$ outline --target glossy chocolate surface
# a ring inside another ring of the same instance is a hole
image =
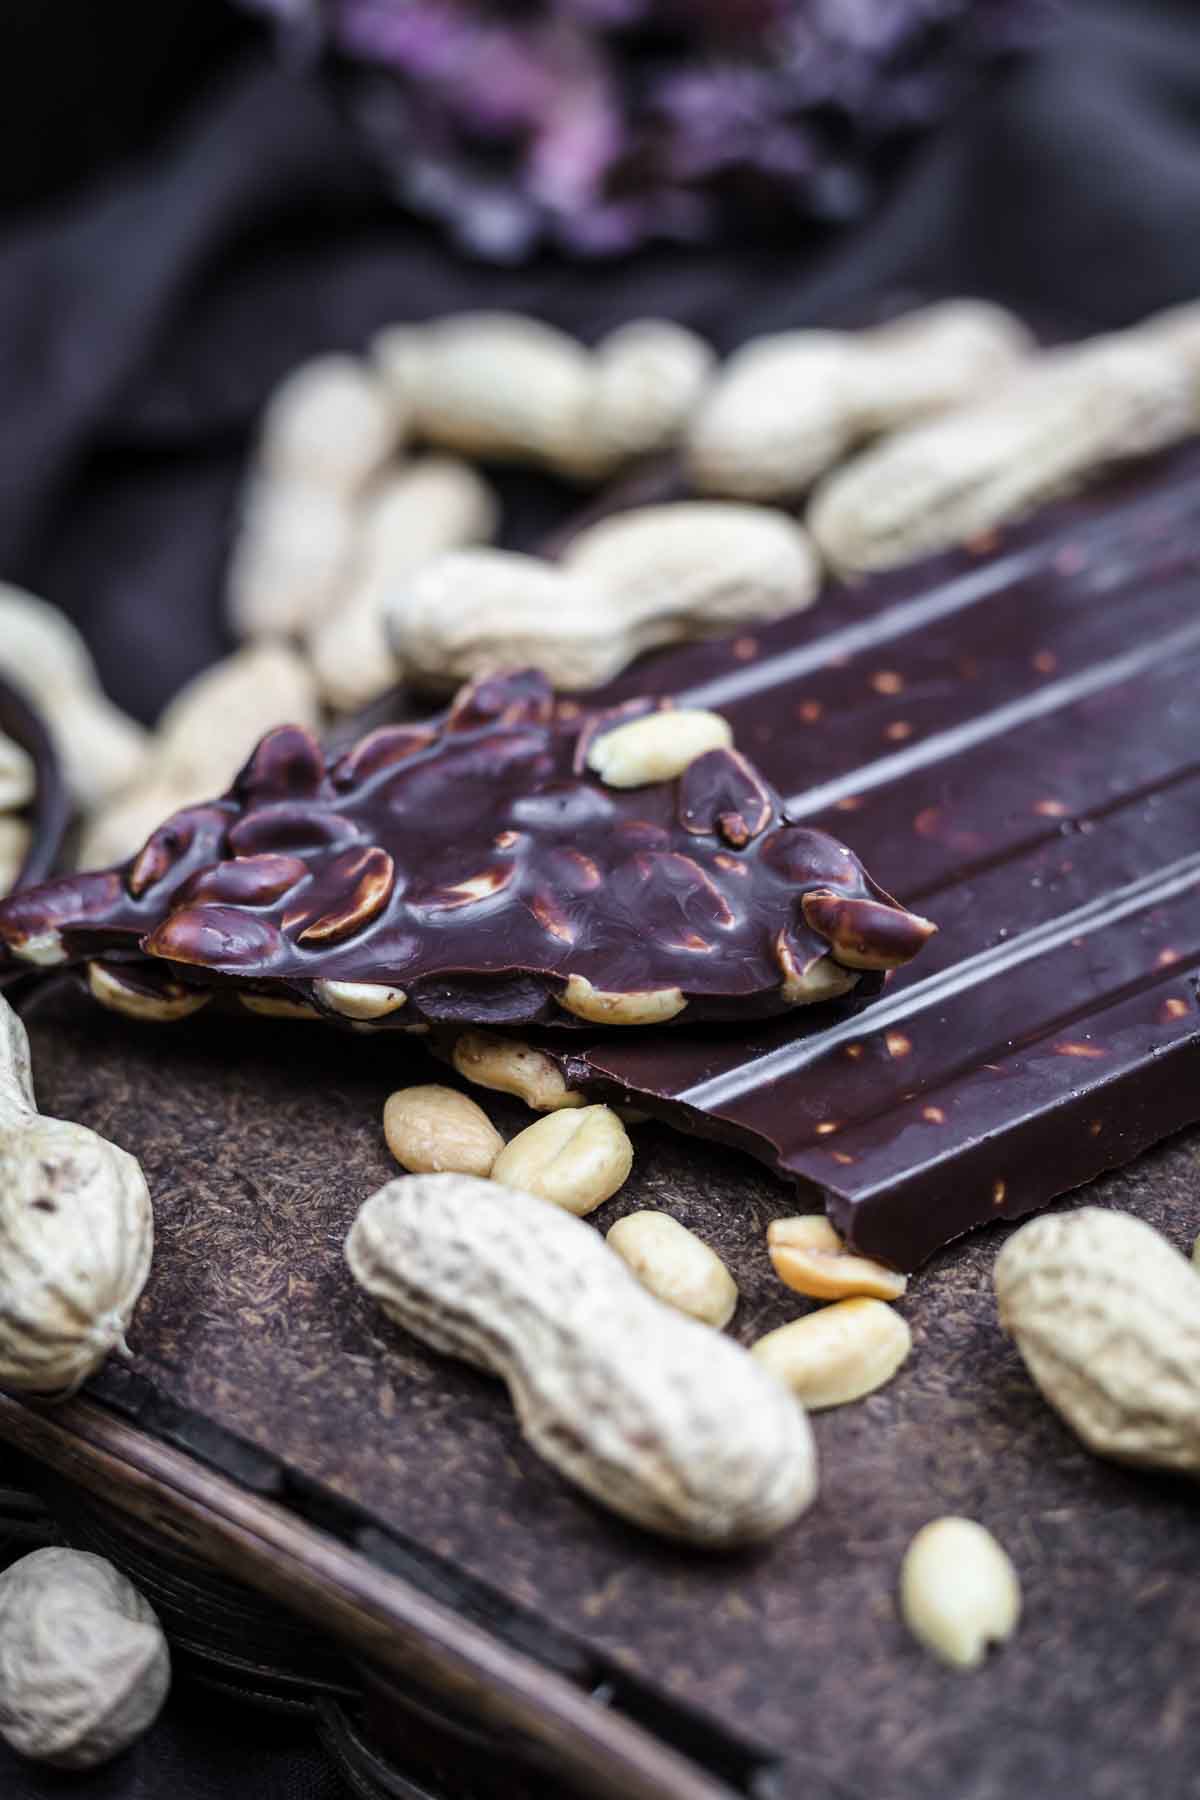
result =
[[[990,1218],[1019,1216],[1200,1117],[1200,735],[1200,451],[1190,449],[1104,493],[1053,509],[998,543],[826,595],[813,611],[738,640],[676,653],[659,666],[681,705],[718,707],[765,775],[784,793],[787,817],[833,831],[852,828],[856,847],[940,927],[918,963],[895,973],[882,1000],[860,1016],[801,1033],[787,1020],[747,1033],[648,1034],[570,1046],[575,1083],[622,1094],[675,1122],[747,1148],[796,1181],[863,1250],[909,1269],[949,1239]]]
[[[660,708],[639,698],[604,713],[558,703],[540,674],[526,672],[465,687],[447,713],[426,723],[381,728],[331,762],[307,731],[283,725],[263,739],[226,797],[176,813],[121,869],[65,878],[0,905],[0,938],[18,960],[98,960],[143,991],[159,967],[178,986],[215,984],[340,1015],[329,981],[403,990],[395,1010],[376,1022],[387,1030],[419,1024],[578,1024],[569,976],[609,995],[676,994],[667,1010],[694,1020],[766,1017],[830,992],[878,992],[881,971],[914,955],[930,931],[875,886],[841,839],[786,819],[779,798],[736,751],[715,748],[674,779],[632,789],[609,788],[586,768],[589,745],[610,729]]]

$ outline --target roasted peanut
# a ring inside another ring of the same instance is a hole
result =
[[[642,1211],[625,1216],[611,1227],[605,1239],[645,1287],[660,1300],[695,1319],[721,1329],[730,1321],[739,1299],[736,1284],[720,1257],[702,1240],[667,1213]]]
[[[151,831],[175,810],[223,792],[264,732],[283,721],[315,726],[320,716],[312,673],[295,651],[280,643],[266,642],[248,646],[202,672],[177,693],[159,718],[151,745],[147,780],[123,793],[93,819],[82,841],[79,858],[81,868],[104,866],[134,854]]]
[[[358,507],[352,496],[295,478],[268,478],[260,473],[252,479],[244,495],[227,577],[226,611],[236,636],[248,639],[286,638],[303,632],[335,610],[346,588],[357,547]]]
[[[496,1182],[537,1196],[580,1216],[591,1212],[621,1187],[632,1168],[633,1150],[625,1127],[609,1107],[589,1104],[581,1108],[553,1111],[523,1130],[504,1147],[494,1161],[490,1173]]]
[[[347,1239],[346,1258],[355,1280],[400,1324],[438,1351],[457,1356],[502,1377],[508,1387],[524,1434],[535,1451],[604,1505],[650,1530],[711,1547],[766,1538],[798,1517],[816,1493],[815,1453],[803,1410],[738,1345],[653,1299],[591,1228],[541,1199],[462,1176],[440,1175],[394,1180],[365,1202]],[[580,1115],[552,1114],[541,1125]]]
[[[766,1334],[752,1346],[751,1354],[789,1386],[807,1409],[818,1410],[857,1400],[881,1387],[895,1374],[911,1350],[911,1333],[905,1320],[881,1299],[853,1297],[816,1310]]]
[[[163,1705],[171,1679],[167,1640],[150,1605],[114,1566],[94,1554],[53,1546],[24,1556],[0,1576],[0,1736],[21,1755],[66,1770],[86,1770],[105,1763],[130,1746],[149,1728]]]
[[[1200,1476],[1200,1280],[1195,1267],[1146,1222],[1115,1212],[1088,1206],[1074,1213],[1041,1217],[1017,1230],[996,1259],[994,1278],[1001,1325],[1013,1337],[1036,1387],[1090,1450],[1100,1455]]]
[[[0,583],[0,672],[34,700],[46,720],[63,764],[68,786],[79,805],[87,811],[101,804],[136,777],[144,764],[149,735],[111,703],[102,692],[94,664],[81,637],[62,612],[22,590]]]
[[[591,686],[609,679],[644,649],[722,632],[744,618],[771,618],[811,603],[817,588],[817,566],[806,534],[794,521],[769,510],[711,502],[635,508],[577,534],[557,565],[506,550],[449,551],[389,584],[386,603],[387,627],[394,653],[412,678],[435,687],[504,667],[536,664],[563,690]]]
[[[32,839],[31,828],[24,819],[13,817],[0,817],[0,896],[13,888],[27,856]]]
[[[676,442],[710,382],[717,361],[711,347],[690,330],[665,320],[643,319],[623,324],[595,345],[592,354],[591,389],[582,424],[582,462],[591,464],[599,478],[635,457],[670,448]]]
[[[816,1214],[777,1219],[769,1223],[767,1235],[769,1255],[776,1273],[787,1286],[814,1299],[839,1300],[856,1294],[890,1301],[901,1297],[907,1289],[907,1277],[848,1249],[825,1215]]]
[[[401,409],[393,392],[370,365],[350,356],[330,353],[299,365],[274,391],[263,414],[257,450],[258,467],[268,478],[299,482],[306,487],[347,494],[359,493],[398,447],[405,427]]]
[[[381,694],[399,678],[403,669],[388,640],[385,605],[395,583],[435,556],[456,546],[486,541],[496,529],[500,509],[492,488],[468,464],[452,457],[427,457],[411,463],[371,491],[363,502],[351,578],[335,604],[318,617],[307,647],[325,699],[342,710],[352,710]]]
[[[900,1602],[903,1620],[922,1645],[952,1667],[968,1671],[982,1665],[988,1646],[1011,1637],[1019,1621],[1021,1602],[1019,1581],[1011,1561],[994,1537],[974,1520],[947,1515],[924,1526],[910,1542],[901,1567]]]
[[[573,536],[562,555],[562,567],[604,590],[609,599],[613,630],[626,631],[638,648],[720,634],[747,620],[769,620],[807,607],[815,599],[820,579],[819,564],[807,533],[795,520],[772,508],[716,501],[686,501],[628,509],[595,523]]]
[[[948,547],[1024,514],[1039,504],[1078,487],[1115,459],[1143,455],[1185,437],[1195,426],[1190,377],[1182,357],[1172,349],[1128,334],[1099,339],[1034,360],[1028,371],[988,398],[897,434],[858,456],[821,483],[808,507],[807,524],[830,565],[851,574],[889,567]]]
[[[584,580],[536,558],[494,549],[449,551],[393,584],[385,608],[391,646],[411,678],[430,687],[447,688],[475,675],[528,664],[540,666],[557,688],[570,689],[590,686],[614,676],[631,655],[620,632],[614,632],[611,611],[602,592]]]
[[[123,1339],[151,1266],[154,1218],[145,1179],[134,1158],[81,1125],[40,1116],[36,1109],[26,1032],[10,1006],[0,997],[0,1386],[58,1397],[77,1388]]]
[[[0,732],[0,813],[14,811],[28,804],[35,792],[35,776],[33,760],[21,746]]]
[[[391,327],[376,337],[371,352],[401,407],[409,412],[415,433],[429,443],[470,456],[541,465],[572,479],[601,480],[622,462],[673,443],[707,383],[713,358],[708,346],[685,328],[664,321],[640,320],[619,328],[590,352],[570,336],[534,318],[508,311],[454,314],[425,324]]]
[[[454,1172],[479,1176],[488,1176],[505,1142],[481,1108],[465,1094],[440,1085],[426,1085],[400,1090],[390,1096],[384,1107],[384,1132],[390,1151],[403,1168],[418,1174]]]
[[[558,1065],[546,1054],[523,1042],[477,1031],[461,1033],[452,1049],[453,1067],[466,1079],[484,1087],[514,1095],[539,1113],[585,1105],[585,1095],[568,1087]]]
[[[960,404],[999,385],[1032,349],[1031,337],[1012,315],[980,301],[960,300],[937,304],[873,329],[855,333],[797,330],[755,339],[728,360],[692,423],[687,442],[688,467],[700,491],[768,501],[796,497],[826,468],[862,439]]]

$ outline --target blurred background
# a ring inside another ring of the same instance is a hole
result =
[[[271,390],[299,361],[330,348],[360,351],[381,326],[479,306],[526,310],[592,341],[626,319],[654,314],[685,322],[725,352],[752,335],[796,325],[858,323],[905,303],[964,293],[1006,302],[1051,336],[1121,326],[1200,291],[1200,25],[1194,0],[550,0],[492,7],[463,0],[148,0],[10,0],[0,15],[0,576],[60,605],[85,633],[111,698],[148,723],[185,680],[234,648],[223,614],[223,582],[256,421]],[[74,1787],[89,1800],[197,1800],[251,1789],[265,1800],[323,1800],[343,1791],[303,1721],[269,1722],[183,1686],[157,1731],[130,1757]],[[528,471],[500,477],[506,543],[529,547],[582,503],[567,485]],[[62,1787],[0,1754],[0,1792],[24,1800]]]
[[[759,331],[848,318],[879,300],[970,292],[1004,300],[1057,331],[1117,326],[1200,290],[1200,41],[1190,0],[551,0],[487,9],[459,0],[126,0],[115,9],[77,0],[10,0],[0,21],[0,338],[0,575],[54,600],[85,629],[113,699],[147,721],[186,677],[228,649],[219,599],[238,486],[256,415],[273,385],[299,360],[324,348],[360,348],[382,324],[480,304],[529,310],[592,339],[624,318],[655,313],[681,319],[724,349]],[[506,539],[528,542],[571,498],[525,478],[506,494]]]

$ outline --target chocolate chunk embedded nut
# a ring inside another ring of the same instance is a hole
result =
[[[402,989],[386,984],[329,980],[317,980],[314,984],[314,992],[317,999],[337,1014],[356,1021],[372,1021],[389,1015],[406,1004],[407,996]]]
[[[929,929],[886,898],[845,845],[816,830],[786,823],[780,796],[722,748],[709,829],[688,807],[681,783],[663,779],[633,791],[608,786],[586,769],[586,756],[628,731],[729,733],[724,720],[638,701],[604,712],[564,711],[536,670],[482,678],[462,691],[445,714],[416,726],[383,727],[331,761],[305,727],[283,724],[262,738],[226,794],[166,818],[128,865],[65,878],[0,902],[0,952],[8,958],[117,963],[136,985],[139,958],[195,988],[225,988],[371,1029],[500,1027],[661,1024],[682,1014],[725,1021],[768,1015],[857,986],[864,999],[880,988],[878,974],[839,967],[860,943],[889,967],[917,949]],[[802,901],[817,895],[823,908],[806,921]]]
[[[710,751],[732,747],[733,737],[728,722],[715,713],[702,710],[669,709],[635,719],[593,737],[588,749],[587,766],[609,787],[628,789],[672,779],[681,774],[695,759]]]
[[[830,942],[835,960],[847,967],[867,970],[890,969],[908,962],[936,930],[934,923],[896,907],[872,900],[852,898],[817,888],[804,895],[801,903],[805,923]]]
[[[688,1003],[679,987],[626,993],[597,990],[585,977],[572,973],[558,999],[560,1005],[577,1016],[595,1023],[614,1025],[645,1025],[661,1023],[678,1015]]]
[[[171,1022],[191,1015],[204,1007],[212,998],[211,994],[186,990],[175,983],[164,984],[157,991],[125,980],[116,970],[99,962],[92,962],[87,965],[88,988],[94,999],[111,1010],[136,1019],[152,1022]]]

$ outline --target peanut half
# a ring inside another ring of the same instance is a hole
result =
[[[651,1293],[668,1305],[696,1319],[720,1329],[730,1321],[738,1301],[738,1290],[730,1273],[718,1255],[696,1235],[667,1213],[640,1210],[617,1221],[607,1233],[606,1241]]]
[[[897,1371],[911,1350],[911,1334],[906,1321],[882,1300],[860,1296],[819,1309],[766,1334],[751,1347],[751,1354],[788,1386],[808,1410],[820,1410],[862,1398],[885,1384]]]
[[[506,1145],[492,1163],[491,1176],[496,1182],[535,1195],[579,1216],[588,1214],[618,1190],[630,1174],[633,1157],[632,1145],[622,1122],[611,1109],[601,1104],[552,1112],[525,1129]]]
[[[837,1300],[860,1294],[886,1301],[900,1298],[908,1288],[906,1276],[849,1250],[825,1215],[815,1214],[773,1220],[767,1228],[768,1250],[774,1270],[788,1287],[816,1299]]]
[[[384,1107],[384,1130],[389,1149],[401,1166],[415,1174],[454,1172],[479,1176],[488,1175],[504,1147],[504,1140],[480,1107],[470,1098],[453,1089],[433,1084],[399,1090],[389,1097]]]
[[[455,1041],[452,1052],[453,1067],[467,1080],[490,1089],[511,1094],[521,1099],[534,1111],[547,1112],[585,1105],[585,1095],[568,1087],[559,1068],[549,1056],[524,1042],[478,1031],[467,1031]]]
[[[973,1519],[947,1515],[928,1524],[915,1535],[903,1558],[900,1581],[900,1608],[907,1627],[924,1646],[950,1666],[966,1671],[979,1667],[989,1645],[1005,1640],[1015,1631],[1022,1607],[1019,1581],[1011,1560],[995,1538]]]
[[[595,737],[588,749],[587,765],[608,787],[629,789],[676,778],[695,759],[711,750],[732,748],[733,734],[728,722],[718,714],[700,709],[675,709],[671,708],[629,721]]]
[[[563,991],[555,996],[559,1004],[572,1013],[593,1022],[609,1025],[645,1025],[663,1023],[683,1011],[687,1003],[680,987],[626,993],[596,989],[587,978],[577,974],[571,974]]]

